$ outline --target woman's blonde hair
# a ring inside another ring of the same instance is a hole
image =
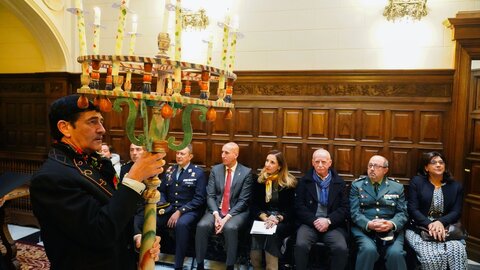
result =
[[[279,165],[280,169],[278,173],[278,182],[281,187],[286,188],[294,188],[297,184],[297,180],[293,175],[289,173],[288,166],[284,157],[283,153],[277,150],[272,150],[266,155],[273,155],[276,157],[278,165]],[[258,181],[260,183],[265,183],[267,176],[268,176],[266,172],[265,167],[263,167],[259,174]]]

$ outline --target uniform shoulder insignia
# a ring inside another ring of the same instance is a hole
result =
[[[121,164],[121,166],[124,166],[129,164],[133,162],[131,161],[131,160],[124,163]]]
[[[361,181],[367,179],[365,178],[367,177],[363,176],[358,178],[354,180],[352,181],[355,182]]]
[[[386,178],[390,181],[393,181],[399,183],[400,183],[400,181],[396,179],[389,177]]]

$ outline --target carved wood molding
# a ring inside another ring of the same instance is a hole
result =
[[[235,95],[257,95],[296,96],[358,96],[409,97],[451,97],[451,84],[389,84],[385,83],[381,84],[378,83],[374,84],[354,83],[344,84],[314,84],[307,82],[302,84],[296,83],[284,83],[280,84],[276,83],[269,84],[247,83],[240,83],[235,85],[234,91]]]
[[[358,71],[271,71],[253,72],[249,71],[237,72],[238,78],[234,87],[234,95],[256,95],[263,96],[267,95],[284,96],[367,96],[390,97],[452,97],[453,70],[360,70]]]

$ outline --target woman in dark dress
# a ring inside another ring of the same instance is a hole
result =
[[[406,238],[409,244],[415,251],[423,269],[442,270],[448,269],[453,270],[467,269],[467,255],[465,247],[465,242],[462,240],[454,240],[446,241],[446,229],[448,225],[453,224],[460,220],[463,201],[463,189],[460,183],[454,180],[446,169],[447,163],[445,158],[441,153],[433,151],[424,154],[421,166],[417,175],[412,178],[409,185],[408,211],[411,219],[411,226],[406,232]],[[429,233],[436,241],[426,241],[421,238],[417,225],[427,229]]]
[[[251,208],[251,212],[255,220],[259,220],[264,222],[267,229],[277,225],[276,232],[272,235],[256,234],[252,234],[251,253],[251,261],[255,270],[262,268],[262,252],[265,250],[266,270],[278,270],[278,258],[280,254],[280,250],[283,239],[291,234],[294,228],[294,220],[293,216],[294,208],[294,189],[297,183],[296,178],[290,174],[284,157],[282,153],[276,150],[273,150],[268,153],[264,167],[261,171],[253,187],[253,199]]]

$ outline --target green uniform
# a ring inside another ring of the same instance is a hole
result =
[[[356,270],[363,269],[368,270],[373,269],[375,263],[381,255],[385,256],[386,266],[388,270],[395,269],[406,269],[403,247],[404,237],[403,228],[407,221],[407,208],[404,193],[403,185],[392,179],[385,177],[378,188],[377,194],[371,181],[368,177],[363,177],[354,181],[351,186],[350,195],[351,218],[353,223],[352,230],[352,234],[358,246],[356,265]],[[396,236],[393,243],[387,244],[375,239],[375,232],[368,230],[367,225],[369,221],[375,219],[383,219],[391,221],[394,225],[393,230]],[[378,247],[382,247],[380,251]]]

